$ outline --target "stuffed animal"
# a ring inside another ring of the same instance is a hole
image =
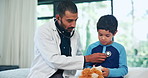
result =
[[[80,76],[78,77],[81,78],[104,78],[102,74],[101,68],[102,70],[103,67],[102,66],[98,66],[98,67],[93,66],[92,68],[86,68],[82,70],[84,71],[82,71]]]

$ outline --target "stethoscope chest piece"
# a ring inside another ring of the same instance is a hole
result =
[[[108,56],[106,57],[110,57],[112,55],[111,51],[107,51],[104,53]]]

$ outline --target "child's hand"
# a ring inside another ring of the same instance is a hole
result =
[[[106,77],[108,77],[109,73],[109,69],[108,68],[104,68],[103,66],[102,73],[103,71],[103,76]]]

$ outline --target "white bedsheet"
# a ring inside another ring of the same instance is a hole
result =
[[[0,78],[26,78],[29,72],[29,68],[19,68],[21,69],[17,69],[2,71],[0,73]],[[148,68],[136,67],[129,67],[129,71],[127,75],[126,74],[125,78],[148,78]],[[78,70],[80,71],[76,73],[76,78],[78,78],[78,77],[81,73],[82,70]],[[75,78],[73,77],[68,77],[71,78]]]
[[[22,68],[18,69],[15,69],[3,71],[0,72],[0,78],[26,78],[29,72],[29,68]]]

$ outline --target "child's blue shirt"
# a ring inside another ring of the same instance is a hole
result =
[[[89,55],[95,53],[105,53],[109,54],[109,58],[108,56],[105,61],[102,63],[85,63],[85,68],[90,68],[94,65],[96,66],[100,66],[104,67],[109,68],[109,76],[107,77],[112,78],[124,78],[122,77],[128,73],[127,60],[125,48],[120,44],[115,42],[111,43],[113,44],[107,45],[103,45],[99,42],[101,41],[98,41],[94,43],[89,46],[87,50],[85,55]]]

